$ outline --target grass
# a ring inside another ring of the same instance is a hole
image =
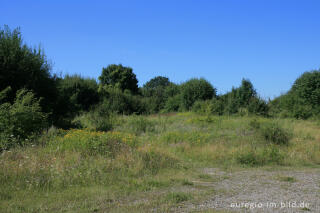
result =
[[[208,189],[198,187],[193,181],[210,181],[212,177],[206,174],[199,174],[199,168],[216,167],[223,169],[257,167],[318,167],[320,163],[320,128],[316,121],[307,121],[287,119],[273,120],[265,118],[214,116],[203,116],[192,113],[173,114],[145,116],[118,116],[112,130],[108,132],[97,131],[92,128],[84,129],[60,130],[52,128],[41,136],[32,146],[21,147],[2,152],[0,158],[0,212],[150,212],[156,208],[159,212],[167,212],[186,202],[195,202],[204,198],[208,194]],[[276,128],[270,128],[270,123],[277,123]],[[265,133],[269,127],[273,134]],[[295,182],[288,177],[284,181]]]
[[[286,176],[284,177],[278,177],[278,178],[280,181],[292,183],[298,181],[293,177]]]

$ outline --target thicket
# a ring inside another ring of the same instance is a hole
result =
[[[76,127],[107,131],[114,128],[109,116],[115,113],[120,114],[145,114],[182,111],[193,111],[210,115],[238,115],[242,116],[253,115],[280,117],[291,117],[303,119],[320,117],[320,70],[303,73],[295,82],[289,92],[271,101],[266,101],[259,97],[252,83],[247,79],[243,79],[240,86],[225,94],[217,95],[217,90],[210,82],[202,78],[194,78],[180,84],[172,83],[167,77],[156,76],[139,88],[137,78],[131,67],[127,67],[120,64],[112,64],[103,69],[98,81],[77,75],[68,75],[59,77],[51,73],[51,66],[41,48],[31,48],[23,42],[19,29],[11,30],[6,26],[0,30],[0,91],[3,91],[1,97],[1,141],[7,140],[10,135],[22,139],[52,125],[64,128]]]
[[[12,104],[7,102],[0,104],[0,153],[2,150],[6,150],[17,145],[23,145],[32,142],[33,137],[40,133],[47,125],[47,114],[42,111],[40,104],[40,99],[37,99],[34,94],[30,91],[23,89],[17,91],[15,99]],[[4,90],[0,92],[0,101],[6,99],[12,88],[9,87]]]
[[[279,115],[282,117],[292,117],[300,119],[305,119],[313,117],[315,118],[319,118],[320,112],[320,70],[314,70],[312,71],[303,73],[294,83],[291,89],[287,93],[282,95],[270,102],[270,105],[272,109],[270,113],[275,116]]]

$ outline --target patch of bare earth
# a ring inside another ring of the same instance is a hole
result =
[[[274,170],[258,169],[250,169],[227,172],[219,169],[207,168],[202,172],[213,177],[214,181],[195,181],[195,184],[199,184],[211,188],[215,188],[215,193],[205,201],[197,204],[186,204],[179,212],[209,211],[220,210],[234,212],[293,212],[320,212],[320,168]]]

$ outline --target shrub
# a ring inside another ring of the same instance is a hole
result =
[[[243,150],[236,155],[236,161],[240,164],[248,166],[261,166],[269,164],[273,164],[280,165],[282,164],[284,159],[284,155],[280,152],[280,148],[276,145],[271,144],[271,145],[264,146],[259,148],[251,148]]]
[[[130,67],[126,67],[121,64],[117,65],[116,64],[112,64],[107,67],[108,68],[104,68],[103,67],[101,76],[99,78],[101,84],[104,85],[108,85],[119,88],[121,91],[128,90],[135,94],[138,92],[138,81],[135,74],[133,73],[133,69]]]
[[[218,98],[215,98],[211,100],[211,110],[212,114],[218,115],[222,115],[224,110],[224,104],[222,99]]]
[[[23,89],[17,92],[16,97],[13,104],[5,103],[0,105],[0,137],[1,141],[0,146],[0,150],[8,149],[16,145],[22,145],[26,141],[30,139],[35,135],[40,133],[47,125],[47,114],[43,113],[40,106],[40,100],[36,98],[33,93],[27,90]]]
[[[142,92],[143,97],[145,97],[146,111],[149,113],[154,113],[158,112],[163,109],[168,98],[167,94],[166,93],[166,88],[170,86],[172,84],[167,77],[158,76],[145,83],[141,89],[141,94]]]
[[[141,96],[131,94],[131,92],[127,90],[123,91],[116,87],[110,86],[100,86],[99,88],[99,92],[103,100],[99,107],[104,109],[105,111],[109,111],[122,114],[133,114],[131,113],[141,114],[145,112],[145,107],[142,99]]]
[[[238,113],[243,116],[244,115],[254,114],[258,115],[267,116],[268,114],[269,109],[267,103],[259,97],[258,97],[257,93],[252,84],[249,80],[243,79],[240,87],[236,88],[232,88],[232,91],[220,97],[220,101],[222,102],[224,113],[230,114],[234,114]]]
[[[306,119],[315,116],[315,117],[320,114],[320,70],[313,70],[315,71],[307,72],[303,73],[294,83],[292,87],[288,93],[282,95],[271,102],[270,103],[270,107],[273,115],[278,115],[284,117],[292,117],[300,119]]]
[[[62,79],[58,79],[59,100],[58,107],[59,112],[61,116],[68,114],[75,114],[81,111],[87,111],[93,106],[99,102],[98,86],[96,80],[88,78],[84,78],[78,75],[73,75],[71,76],[67,75]]]
[[[279,165],[281,165],[283,161],[285,156],[282,154],[279,147],[275,145],[269,145],[263,150],[262,155],[263,159],[265,159],[266,163],[271,163]]]
[[[0,91],[10,86],[12,90],[9,94],[8,99],[12,103],[18,90],[23,89],[32,90],[35,97],[39,98],[42,97],[43,99],[40,104],[44,112],[51,112],[57,97],[57,94],[55,76],[50,75],[51,67],[47,61],[46,57],[41,48],[33,48],[24,43],[19,28],[12,30],[7,26],[0,30],[0,70],[1,74],[0,79]]]
[[[167,200],[165,201],[169,201],[175,203],[180,203],[191,199],[193,197],[189,194],[187,194],[183,192],[172,192],[168,194],[165,199]]]
[[[86,128],[91,130],[102,131],[107,131],[112,130],[115,122],[116,117],[112,114],[109,112],[104,113],[98,110],[94,110],[86,113],[81,114],[83,115],[78,116],[73,120],[73,124],[78,128]]]
[[[169,97],[164,107],[164,112],[175,112],[179,111],[181,104],[181,95],[179,94],[172,97]]]
[[[183,109],[187,110],[191,109],[192,105],[198,100],[206,100],[211,99],[216,96],[216,90],[207,80],[203,79],[204,78],[198,79],[194,78],[186,82],[181,85],[181,105]]]
[[[318,108],[319,110],[320,104],[320,70],[313,70],[315,71],[307,72],[303,73],[294,83],[291,90],[292,92],[302,99],[305,104],[306,105],[310,105],[311,107]]]
[[[282,128],[279,124],[275,122],[270,122],[272,123],[265,123],[260,130],[261,133],[264,138],[268,141],[275,144],[282,145],[288,145],[291,135],[288,130]]]
[[[258,160],[258,157],[255,152],[251,151],[248,152],[239,154],[237,157],[237,162],[244,165],[253,166],[261,165],[262,164],[260,160],[259,158]]]
[[[86,130],[80,130],[74,129],[69,131],[62,137],[56,138],[48,144],[48,148],[52,150],[52,149],[57,150],[60,152],[71,151],[77,151],[86,156],[87,155],[91,156],[98,155],[105,155],[110,157],[114,157],[119,154],[131,147],[135,147],[136,143],[136,140],[134,136],[130,134],[124,134],[117,132],[102,132]]]
[[[144,150],[140,151],[140,155],[142,159],[144,166],[144,172],[147,170],[154,174],[158,173],[160,170],[161,169],[170,168],[174,168],[178,167],[178,163],[179,161],[175,158],[171,156],[166,153],[161,152],[156,150],[151,150],[153,149],[149,150]]]
[[[257,115],[266,116],[268,116],[269,108],[266,102],[267,101],[265,101],[258,97],[255,97],[251,99],[247,108],[249,113]]]
[[[197,113],[204,114],[208,112],[209,110],[212,111],[209,108],[209,102],[207,101],[199,100],[197,101],[193,104],[193,105],[191,109],[192,111]]]

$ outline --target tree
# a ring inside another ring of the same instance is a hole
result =
[[[91,107],[99,102],[98,85],[96,80],[88,78],[84,78],[78,75],[66,75],[63,79],[59,79],[57,85],[59,93],[59,113],[64,114],[68,113],[70,115],[74,114],[80,111],[88,111]]]
[[[50,75],[51,65],[47,62],[46,57],[41,49],[30,48],[25,44],[23,42],[19,28],[12,31],[5,25],[4,29],[0,29],[0,90],[3,90],[9,86],[11,87],[11,91],[8,97],[11,103],[14,100],[16,92],[20,89],[25,88],[34,92],[37,97],[43,97],[41,104],[42,108],[47,112],[51,111],[55,102],[57,94],[55,82],[55,76]]]
[[[141,96],[137,95],[133,95],[132,93],[127,90],[123,92],[120,88],[115,87],[111,85],[100,85],[98,91],[101,96],[103,99],[102,103],[100,103],[99,108],[104,110],[105,111],[115,112],[121,114],[130,114],[134,113],[138,114],[142,114],[145,110],[143,103],[141,99]]]
[[[7,102],[0,104],[0,151],[5,150],[17,145],[22,145],[22,143],[28,141],[24,139],[32,138],[35,135],[40,133],[47,125],[47,114],[42,112],[40,105],[40,100],[36,98],[32,92],[24,89],[22,89],[17,91],[15,99],[13,104]],[[0,92],[3,100],[10,88],[10,87]]]
[[[144,84],[143,88],[150,90],[153,90],[159,88],[164,88],[170,85],[170,82],[168,78],[166,77],[159,76],[155,77],[150,80],[146,83]]]
[[[181,85],[181,95],[182,107],[188,111],[197,100],[204,100],[211,99],[216,96],[216,89],[206,80],[202,78],[198,79],[194,78],[186,82]]]
[[[237,95],[239,102],[240,107],[244,107],[248,105],[250,102],[252,98],[256,97],[257,94],[254,88],[252,83],[247,79],[242,79],[242,81],[241,85],[237,90]]]
[[[297,78],[289,92],[277,98],[270,103],[272,112],[281,116],[286,117],[293,117],[302,119],[306,119],[312,116],[320,116],[320,70],[313,70],[315,71],[306,72],[302,74],[299,78]]]
[[[104,68],[103,67],[101,76],[99,78],[101,84],[104,85],[111,85],[120,89],[123,91],[128,90],[135,94],[136,93],[138,92],[138,81],[135,74],[133,72],[132,68],[128,67],[122,66],[122,64],[116,65],[117,64],[112,64],[107,67],[108,68]]]
[[[167,100],[166,94],[165,92],[166,88],[170,86],[171,83],[168,78],[160,76],[157,76],[149,81],[141,88],[142,94],[145,98],[146,107],[149,113],[154,113],[158,112],[163,109]]]
[[[291,93],[293,93],[303,100],[305,103],[311,105],[311,107],[319,107],[320,105],[320,70],[313,70],[315,71],[307,72],[303,73],[294,83],[291,90]]]

